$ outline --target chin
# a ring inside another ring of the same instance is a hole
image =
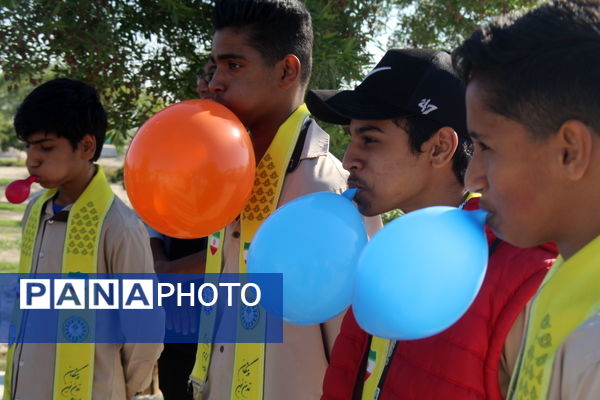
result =
[[[544,242],[543,240],[535,240],[534,236],[530,233],[518,228],[514,229],[498,229],[492,226],[491,225],[492,230],[497,237],[517,247],[524,248],[532,247]]]
[[[46,189],[52,189],[57,187],[58,185],[57,183],[51,182],[48,181],[43,179],[39,179],[37,183],[41,186]]]

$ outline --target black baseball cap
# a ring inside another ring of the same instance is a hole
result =
[[[376,66],[354,90],[310,90],[306,96],[306,103],[311,113],[320,120],[335,124],[348,125],[351,119],[370,120],[380,120],[405,117],[420,116],[452,128],[461,136],[467,136],[465,97],[465,86],[453,70],[450,53],[442,51],[419,49],[393,49],[388,51]]]

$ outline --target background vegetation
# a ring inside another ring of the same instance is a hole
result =
[[[17,145],[12,130],[12,117],[19,102],[34,85],[56,76],[66,76],[85,81],[100,89],[109,113],[110,123],[109,141],[122,147],[145,120],[156,111],[174,102],[195,97],[195,78],[207,58],[212,32],[210,21],[211,0],[0,0],[0,146]],[[494,15],[533,6],[534,0],[305,0],[313,16],[315,36],[314,71],[311,81],[311,88],[333,88],[353,86],[375,62],[370,54],[378,48],[413,46],[442,48],[450,50],[470,33],[476,25]],[[341,129],[332,129],[334,153],[341,156],[346,143]]]

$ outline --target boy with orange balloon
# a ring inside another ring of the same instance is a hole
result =
[[[18,108],[14,121],[16,133],[27,144],[27,170],[46,189],[31,200],[24,214],[22,242],[19,273],[153,273],[152,258],[145,228],[135,214],[112,192],[101,167],[94,163],[100,156],[107,126],[106,115],[95,89],[82,82],[61,78],[44,83],[32,91]],[[68,341],[53,343],[14,343],[9,347],[3,399],[57,399],[74,390],[78,398],[117,399],[130,398],[148,386],[154,364],[163,348],[162,344],[142,343],[85,343],[85,336],[91,321],[79,315],[74,315],[67,319],[80,328],[69,330],[65,321],[64,328]]]
[[[231,109],[249,130],[257,163],[256,177],[250,197],[240,216],[223,230],[210,235],[205,272],[246,272],[245,257],[254,234],[260,225],[277,207],[305,194],[321,191],[342,192],[346,187],[347,176],[338,160],[328,152],[329,137],[310,117],[303,100],[310,75],[313,37],[311,17],[304,4],[298,0],[222,0],[216,2],[213,15],[214,31],[211,58],[216,67],[208,88],[213,99]],[[197,398],[223,400],[241,395],[248,400],[303,399],[318,398],[331,347],[339,328],[339,319],[318,325],[304,326],[284,325],[284,344],[199,343],[196,364],[190,378]],[[246,329],[253,329],[260,324],[260,315],[242,312],[240,324]],[[373,226],[380,225],[379,218],[372,221]]]
[[[372,215],[398,209],[409,212],[431,206],[459,206],[469,197],[463,185],[464,174],[473,148],[466,129],[464,86],[453,70],[450,55],[442,51],[415,49],[396,49],[388,51],[375,67],[354,90],[337,91],[325,90],[310,91],[305,100],[315,116],[327,122],[348,125],[351,139],[344,157],[344,167],[350,171],[349,186],[359,189],[354,199],[363,215]],[[555,248],[550,244],[522,250],[501,241],[488,232],[490,258],[487,273],[480,291],[469,309],[453,326],[438,334],[424,339],[394,341],[369,335],[357,323],[352,309],[346,313],[323,384],[323,400],[360,399],[396,399],[410,400],[431,399],[459,400],[484,398],[500,400],[505,392],[520,341],[524,306],[536,289],[555,255]],[[471,198],[464,208],[476,208],[478,199]],[[395,318],[398,310],[390,309],[389,318]],[[430,243],[431,251],[439,251],[434,243]]]

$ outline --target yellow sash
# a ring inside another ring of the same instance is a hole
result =
[[[256,232],[264,220],[276,209],[284,182],[286,171],[303,124],[309,113],[306,105],[300,105],[280,127],[276,135],[258,165],[252,195],[241,216],[241,229],[239,263],[239,273],[246,273],[246,257],[249,246]],[[235,356],[231,394],[231,399],[259,400],[263,398],[265,343],[237,343],[235,347]],[[201,392],[207,380],[212,348],[211,343],[199,343],[195,365],[190,378],[194,388],[196,398],[201,398]],[[209,237],[209,244],[206,273],[221,273],[222,258],[220,253],[224,239],[224,230]],[[205,313],[201,319],[200,339],[212,336],[214,324],[214,311],[209,319]],[[259,318],[252,329],[264,332],[265,318]],[[214,245],[211,252],[211,242],[216,243],[214,235],[218,235],[220,245],[215,252]],[[238,340],[244,336],[243,327],[238,323]],[[252,314],[253,310],[238,310],[238,315]]]
[[[508,398],[517,400],[530,399],[546,399],[548,394],[555,354],[566,337],[580,325],[600,310],[600,235],[565,262],[560,255],[544,280],[533,302],[527,328],[526,341],[520,352],[519,359],[511,380]]]
[[[388,361],[391,345],[391,340],[373,336],[372,339],[367,362],[367,368],[365,376],[365,380],[361,400],[371,400],[376,399],[376,392],[382,376],[383,371]]]
[[[115,198],[101,168],[97,165],[97,172],[82,194],[73,205],[68,218],[63,256],[62,273],[97,273],[97,259],[101,230],[106,215]],[[83,338],[71,336],[65,336],[64,331],[69,331],[69,327],[75,325],[79,327],[85,324],[87,332],[94,333],[94,322],[84,310],[64,310],[59,313],[58,329],[59,333],[58,338],[65,343],[57,343],[54,373],[53,399],[87,400],[92,398],[92,391],[95,347],[95,343],[76,343]],[[56,188],[45,191],[36,201],[32,207],[26,223],[22,241],[19,273],[29,273],[32,269],[36,239],[39,226],[42,208],[46,202],[56,194]],[[7,367],[4,390],[4,400],[10,400],[12,387],[12,369],[15,344],[11,344],[7,356]]]

